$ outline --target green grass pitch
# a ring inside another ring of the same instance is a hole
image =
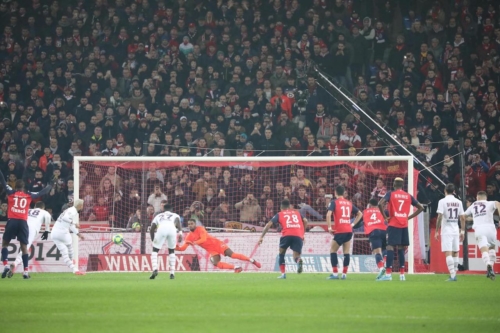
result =
[[[500,328],[500,281],[493,282],[482,276],[458,276],[459,282],[445,283],[446,275],[407,275],[407,281],[401,282],[397,273],[392,276],[398,280],[376,283],[374,275],[352,274],[345,280],[326,280],[326,274],[288,274],[287,280],[276,280],[278,274],[178,273],[175,280],[169,280],[167,273],[160,273],[156,280],[149,280],[149,273],[107,273],[82,275],[44,273],[32,275],[32,280],[23,280],[18,273],[11,279],[0,280],[1,299],[0,312],[2,319],[0,326],[1,332],[178,332],[277,332],[281,333],[302,332],[467,332],[497,332]]]

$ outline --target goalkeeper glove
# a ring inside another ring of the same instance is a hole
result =
[[[48,239],[49,231],[45,231],[42,235],[41,238],[42,240],[46,240]]]

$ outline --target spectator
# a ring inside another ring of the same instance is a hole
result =
[[[154,213],[156,213],[161,212],[162,208],[161,203],[163,201],[167,201],[167,197],[162,191],[160,186],[155,186],[154,188],[154,192],[150,194],[147,201],[148,205],[151,205],[154,209]]]
[[[292,195],[291,202],[294,206],[294,207],[298,207],[299,210],[304,217],[308,214],[318,219],[322,219],[322,216],[316,211],[312,207],[312,201],[311,197],[307,194],[305,185],[299,185],[297,192]]]
[[[240,211],[240,222],[251,223],[256,224],[254,223],[260,222],[261,208],[257,200],[252,192],[247,192],[245,197],[242,201],[235,203],[235,208]]]
[[[203,4],[194,8],[187,3],[175,6],[161,2],[131,4],[126,21],[119,18],[125,11],[117,8],[98,8],[88,15],[83,7],[71,8],[83,20],[61,20],[48,10],[24,14],[16,1],[4,5],[0,51],[3,66],[0,76],[0,148],[2,152],[0,167],[7,174],[10,160],[15,161],[11,177],[32,179],[37,167],[41,169],[45,178],[53,178],[55,172],[65,186],[73,172],[72,156],[200,156],[254,156],[265,150],[260,156],[355,155],[365,148],[361,154],[381,156],[385,149],[363,119],[352,119],[340,104],[328,95],[308,72],[316,65],[355,98],[363,110],[371,109],[380,125],[399,134],[402,141],[415,148],[422,161],[430,162],[434,171],[454,177],[447,155],[457,161],[458,148],[439,142],[466,138],[466,158],[471,157],[471,169],[479,179],[478,187],[484,190],[495,177],[490,169],[500,158],[498,152],[498,69],[500,65],[498,58],[498,10],[471,12],[468,3],[458,3],[448,16],[442,3],[421,7],[407,1],[395,7],[388,1],[376,9],[369,3],[356,1],[350,6],[339,0],[324,8],[313,2],[264,2],[259,6],[222,0],[215,9]],[[81,180],[83,194],[90,183],[96,195],[105,194],[108,205],[118,200],[127,204],[129,192],[120,194],[122,182],[89,170]],[[190,206],[191,194],[201,201],[210,186],[219,197],[220,178],[207,186],[191,178],[192,185],[170,183],[158,176],[169,199],[177,190],[179,208]],[[223,187],[231,204],[242,199],[249,184],[240,184],[247,165],[230,168],[234,176]],[[111,180],[107,190],[103,190],[104,179]],[[150,142],[146,152],[142,151],[144,140]],[[146,13],[158,13],[159,20]],[[401,24],[394,24],[397,17],[402,17]],[[436,191],[429,185],[425,191]],[[124,177],[120,170],[115,177]]]
[[[234,217],[230,210],[230,207],[229,202],[223,199],[220,203],[213,211],[210,216],[211,223],[213,227],[224,228],[226,222],[228,222],[234,220]]]

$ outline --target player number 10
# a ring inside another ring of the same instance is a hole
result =
[[[13,198],[14,202],[14,208],[18,208],[22,209],[26,208],[27,204],[27,199],[25,198],[21,198],[15,197]]]

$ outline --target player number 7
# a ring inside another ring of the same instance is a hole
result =
[[[399,212],[403,211],[402,210],[402,208],[404,204],[404,200],[398,200],[399,206]]]

